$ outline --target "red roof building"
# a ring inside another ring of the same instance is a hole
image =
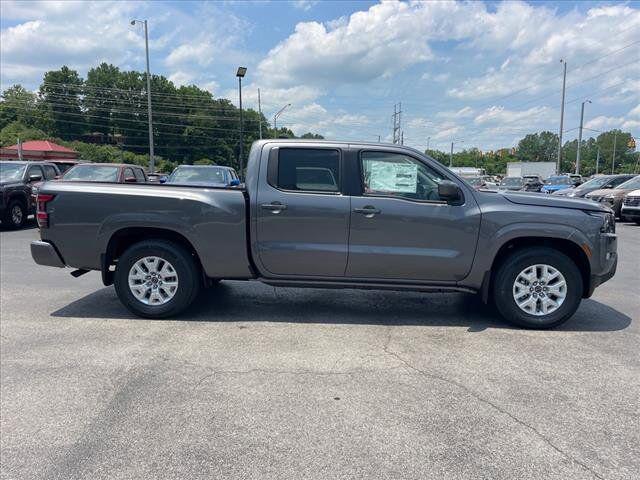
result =
[[[79,153],[74,150],[46,140],[35,140],[33,141],[27,141],[22,143],[22,159],[26,161],[68,160],[75,160],[79,157]],[[18,148],[18,144],[0,149],[0,159],[9,160],[19,160]]]

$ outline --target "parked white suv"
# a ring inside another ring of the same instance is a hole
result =
[[[624,199],[621,210],[621,217],[626,220],[633,221],[640,225],[640,190],[635,190],[628,193]]]

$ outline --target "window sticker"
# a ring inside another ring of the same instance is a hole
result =
[[[382,161],[377,161],[367,161],[368,185],[371,191],[395,192],[404,193],[417,193],[417,175],[418,165],[414,163],[397,163]]]

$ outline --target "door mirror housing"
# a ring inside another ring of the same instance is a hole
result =
[[[438,194],[441,200],[445,201],[450,203],[458,201],[462,199],[462,193],[460,187],[455,183],[451,181],[447,180],[443,180],[438,186]]]
[[[37,174],[34,174],[29,176],[29,182],[37,182],[42,180],[42,176]]]
[[[233,179],[229,182],[229,186],[239,186],[240,184],[240,180],[238,179]]]
[[[135,177],[132,177],[128,176],[130,177],[125,177],[124,181],[126,182],[124,183],[136,183],[136,181],[137,181]]]

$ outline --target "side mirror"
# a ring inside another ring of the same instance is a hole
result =
[[[240,184],[240,180],[238,179],[233,179],[229,182],[229,186],[239,186]]]
[[[124,183],[136,183],[136,178],[134,177],[125,177],[124,181],[126,182]]]
[[[163,183],[163,184],[167,182],[168,177],[167,176],[163,176],[159,178],[159,183]]]
[[[601,188],[606,189],[612,189],[613,187],[613,185],[609,184],[606,185]]]
[[[451,181],[447,180],[443,180],[438,186],[438,194],[441,200],[445,201],[449,203],[454,202],[462,198],[462,193],[459,186],[455,183]]]
[[[40,175],[35,174],[29,176],[29,182],[37,182],[42,180],[42,176]]]

